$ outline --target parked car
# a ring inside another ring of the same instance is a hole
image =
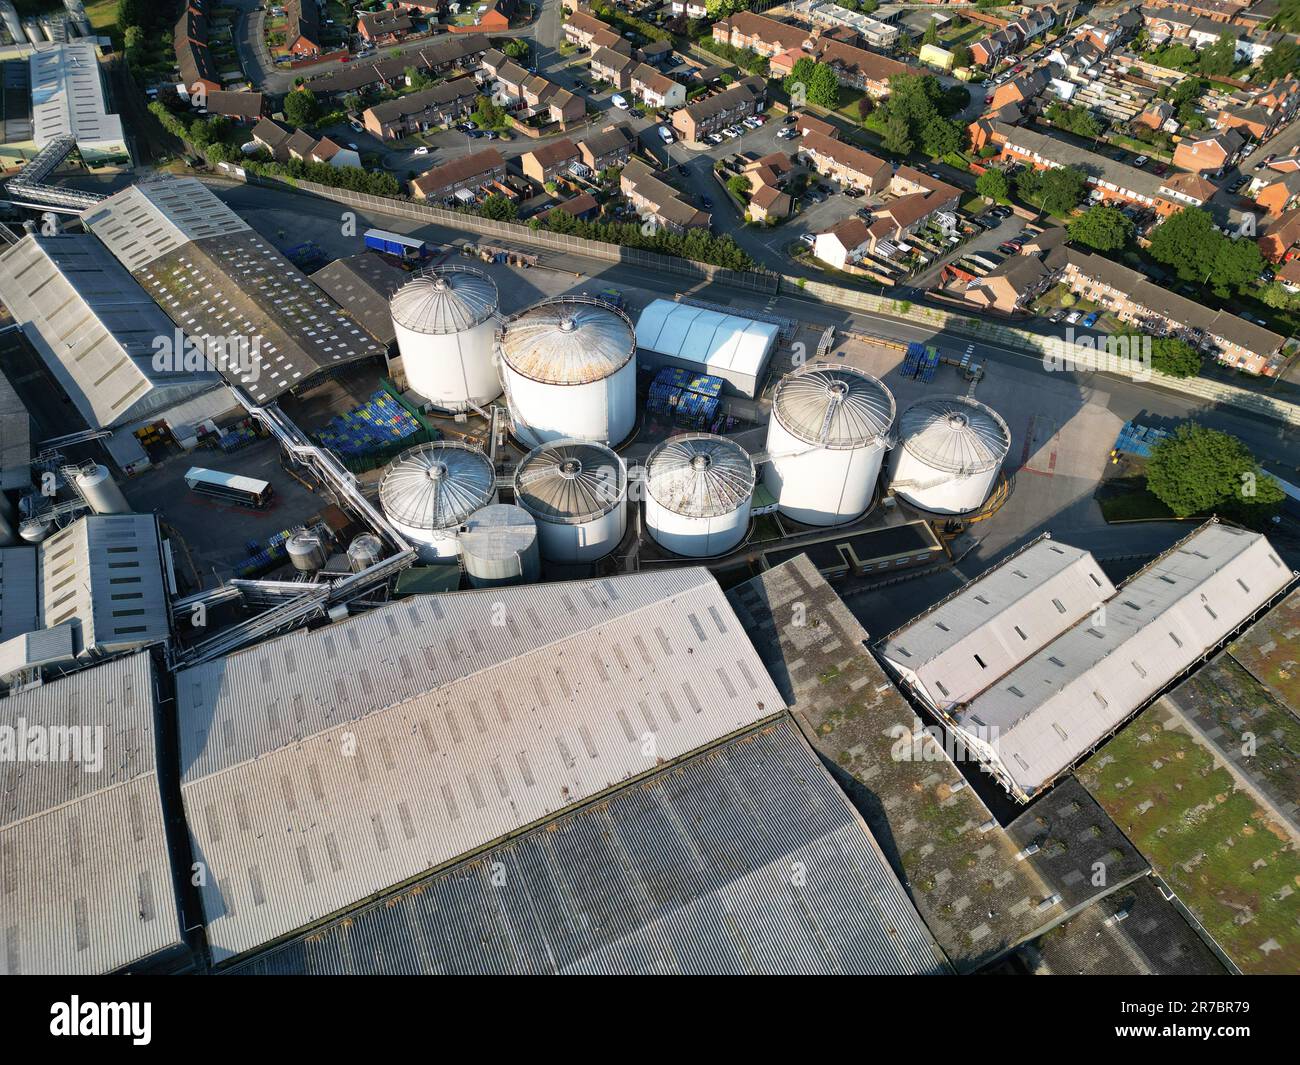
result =
[[[708,196],[701,196],[700,200],[702,207],[706,210],[712,209],[714,205],[713,201]]]
[[[623,110],[629,110],[630,106],[627,100],[620,94],[614,94],[611,98],[611,102],[614,107]]]
[[[1085,328],[1090,328],[1095,325],[1100,316],[1099,312],[1094,311],[1085,316],[1080,323],[1081,326]]]
[[[1230,184],[1228,188],[1230,193],[1234,193],[1240,190],[1244,186],[1246,185],[1248,179],[1244,176],[1236,179]]]
[[[1144,155],[1140,155],[1133,161],[1133,165],[1138,168],[1142,168],[1149,162],[1149,158]]]
[[[419,146],[413,150],[413,156],[428,156],[430,149],[426,146]]]
[[[676,169],[679,174],[683,176],[689,176],[689,169],[683,164],[678,164]]]
[[[1058,309],[1049,316],[1049,321],[1054,324],[1061,322],[1065,318],[1066,314],[1065,310]]]
[[[724,139],[722,135],[718,133],[713,133],[708,135],[706,139],[712,144],[717,145],[722,143]]]
[[[1078,323],[1082,316],[1080,311],[1071,311],[1066,316],[1065,322],[1070,325],[1074,325]]]
[[[805,194],[807,200],[813,203],[818,204],[826,202],[827,196],[814,187],[807,190]]]
[[[792,111],[787,113],[783,120],[783,123],[788,124],[796,122],[799,116],[797,112]]]
[[[800,242],[810,247],[815,246],[815,235],[808,233],[804,233],[799,236]]]
[[[850,186],[844,190],[844,195],[853,199],[864,197],[865,193],[863,189],[854,186]]]
[[[861,207],[855,212],[857,217],[858,217],[864,221],[869,222],[873,216],[871,210],[865,207]]]
[[[1162,163],[1156,163],[1151,170],[1156,176],[1162,176],[1167,172],[1168,168],[1166,164]]]
[[[671,130],[665,125],[658,126],[659,135],[665,143],[670,144],[674,142],[674,136]]]
[[[1006,254],[1016,254],[1020,251],[1020,246],[1009,242],[1004,242],[998,246],[998,250]]]
[[[779,131],[776,135],[778,139],[785,140],[791,139],[798,136],[798,131],[792,127],[787,127]]]

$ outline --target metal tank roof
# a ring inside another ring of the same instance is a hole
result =
[[[907,452],[934,469],[967,475],[983,472],[1000,467],[1010,448],[1010,432],[1005,422],[995,411],[978,401],[957,395],[926,397],[903,412],[900,418],[900,437]]]
[[[813,365],[789,374],[778,384],[773,401],[773,415],[790,434],[808,443],[835,450],[847,450],[884,442],[889,436],[895,413],[894,397],[883,383],[873,376],[850,366],[819,366]]]
[[[516,502],[536,517],[553,523],[578,524],[599,518],[621,505],[626,493],[626,469],[622,459],[611,449],[596,443],[571,440],[557,440],[535,448],[518,465],[514,479]]]
[[[499,503],[482,508],[469,517],[460,532],[460,541],[464,553],[482,559],[510,558],[528,549],[537,539],[536,523],[532,516],[520,506]]]
[[[672,512],[690,517],[714,517],[731,513],[749,505],[756,481],[755,467],[749,453],[735,441],[710,434],[687,434],[664,441],[651,452],[646,462],[646,484],[649,494],[660,504]]]
[[[540,383],[560,385],[581,385],[605,379],[624,367],[635,354],[635,333],[629,317],[604,301],[583,297],[558,297],[540,302],[514,316],[506,323],[500,339],[501,355],[508,366],[517,373]]]
[[[495,473],[490,460],[481,451],[456,442],[444,441],[418,446],[398,456],[390,466],[380,485],[380,498],[385,514],[391,519],[418,529],[442,529],[457,525],[491,500],[495,490]]]
[[[397,324],[416,332],[435,334],[453,333],[473,327],[489,319],[498,309],[498,290],[492,279],[477,270],[451,265],[415,277],[399,288],[391,298],[390,308],[393,319]]]

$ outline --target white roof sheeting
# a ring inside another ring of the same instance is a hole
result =
[[[758,379],[778,339],[780,329],[773,324],[667,300],[654,300],[643,310],[636,325],[637,345],[647,350],[704,366],[712,374],[737,373]]]
[[[0,296],[37,350],[55,378],[91,428],[113,427],[185,400],[220,383],[215,373],[178,367],[161,369],[155,367],[156,344],[175,344],[176,325],[95,238],[85,234],[64,234],[55,236],[29,235],[0,253]]]
[[[784,705],[717,584],[703,568],[686,568],[600,580],[414,597],[319,630],[298,632],[235,655],[176,674],[183,796],[195,850],[211,870],[203,901],[214,959],[221,961],[287,934],[778,712]]]
[[[1043,537],[991,569],[953,595],[888,636],[879,647],[882,659],[935,709],[944,709],[967,702],[1045,645],[1090,614],[1114,594],[1115,588],[1088,552]]]
[[[156,771],[155,680],[147,652],[118,658],[0,700],[0,726],[17,727],[20,723],[98,728],[103,739],[99,772],[86,771],[95,761],[0,762],[0,851],[3,855],[4,940],[0,948],[0,972],[11,974],[95,974],[112,972],[181,944],[181,929]]]
[[[1106,605],[1104,624],[1079,622],[954,715],[959,728],[969,733],[976,727],[998,730],[992,746],[996,767],[1009,787],[1023,799],[1048,784],[1291,583],[1292,575],[1264,536],[1223,524],[1209,523],[1196,531],[1124,584]]]
[[[40,43],[29,57],[34,142],[41,147],[63,136],[74,136],[79,143],[123,142],[123,131],[120,117],[107,111],[96,46],[94,39],[84,39],[63,43]]]

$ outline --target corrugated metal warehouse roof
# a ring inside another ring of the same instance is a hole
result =
[[[24,404],[4,374],[0,371],[0,491],[21,489],[31,485],[32,433],[31,419]]]
[[[109,427],[133,420],[220,385],[216,373],[186,370],[183,365],[158,371],[154,366],[155,340],[173,338],[176,326],[95,238],[80,233],[55,236],[29,235],[0,253],[0,294],[16,321],[20,324],[60,385],[92,428]]]
[[[958,727],[970,737],[985,729],[997,730],[992,743],[993,767],[1012,791],[1023,798],[1044,787],[1187,668],[1198,661],[1292,581],[1292,575],[1264,536],[1219,523],[1208,523],[1180,542],[1124,584],[1107,604],[1104,625],[1080,621],[955,714]]]
[[[0,971],[12,974],[95,974],[114,971],[181,944],[181,929],[156,772],[155,679],[148,654],[140,652],[71,675],[0,700],[0,726],[15,729],[27,725],[89,726],[102,738],[100,771],[88,772],[95,759],[32,762],[0,761],[0,843],[4,883],[4,940],[0,955]]]
[[[40,627],[40,602],[38,576],[38,549],[33,546],[0,547],[0,641],[6,641]]]
[[[1114,593],[1114,587],[1090,553],[1043,537],[984,573],[951,596],[882,640],[879,653],[888,665],[936,710],[967,702],[1071,626],[1083,619]]]
[[[783,704],[716,583],[704,569],[684,568],[594,581],[416,597],[316,631],[295,633],[245,652],[180,672],[176,679],[185,807],[196,850],[212,870],[203,898],[214,960],[247,952],[780,711]]]
[[[93,145],[99,142],[123,142],[123,132],[120,116],[108,113],[95,40],[83,39],[59,43],[41,42],[29,57],[33,123],[33,139],[38,146],[43,146],[63,136],[73,135],[79,143]]]
[[[864,824],[789,719],[736,739],[563,816],[514,840],[416,884],[412,889],[278,947],[236,970],[245,973],[394,974],[860,973],[908,975],[947,972],[947,965]]]
[[[48,628],[73,620],[79,626],[78,653],[110,654],[167,640],[170,635],[168,601],[157,518],[154,514],[87,515],[40,543],[40,574],[43,623]]]

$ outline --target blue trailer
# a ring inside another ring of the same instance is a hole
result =
[[[394,256],[407,261],[422,261],[430,256],[430,251],[426,242],[421,239],[378,229],[368,229],[363,236],[366,249]]]

